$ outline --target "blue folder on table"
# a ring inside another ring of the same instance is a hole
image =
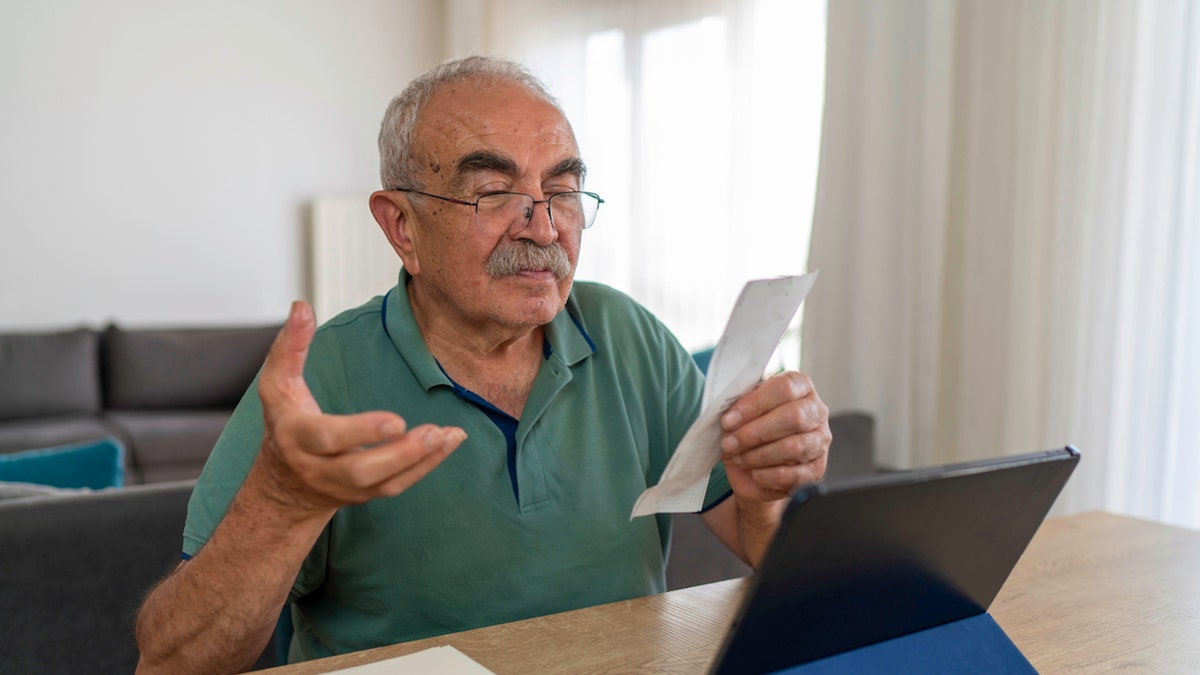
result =
[[[1065,449],[807,487],[794,495],[773,542],[752,581],[710,672],[717,675],[779,672],[798,675],[837,673],[1032,673],[1036,671],[986,611],[1040,525],[1079,460],[1079,453],[1070,446]]]

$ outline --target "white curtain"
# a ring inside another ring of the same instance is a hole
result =
[[[1200,3],[1177,0],[848,1],[833,2],[829,7],[826,105],[810,265],[822,270],[820,284],[806,303],[803,364],[833,408],[862,408],[877,414],[883,462],[901,468],[1076,444],[1084,457],[1057,508],[1061,512],[1100,508],[1195,527],[1200,521]]]
[[[575,128],[589,172],[587,185],[606,199],[595,227],[585,233],[578,278],[601,281],[630,293],[664,320],[690,350],[715,345],[742,284],[751,279],[804,272],[816,179],[824,69],[824,3],[783,0],[693,0],[648,2],[632,0],[460,0],[449,4],[447,39],[452,57],[474,52],[507,54],[531,66],[560,99]],[[798,365],[798,331],[779,365]]]

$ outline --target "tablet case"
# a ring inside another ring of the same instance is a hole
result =
[[[957,621],[777,671],[777,675],[844,675],[848,673],[887,673],[891,675],[959,675],[966,672],[975,675],[1036,675],[1037,671],[987,612]]]
[[[796,493],[712,668],[713,674],[767,673],[806,664],[815,670],[784,670],[797,673],[858,671],[865,664],[870,672],[895,672],[901,663],[912,672],[937,672],[935,658],[968,660],[973,671],[995,656],[998,672],[1032,672],[1026,660],[985,612],[1043,520],[1079,459],[1077,450],[1065,449],[880,476],[834,485],[812,485]]]

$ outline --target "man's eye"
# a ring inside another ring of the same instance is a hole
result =
[[[509,190],[503,187],[499,187],[495,188],[486,188],[476,189],[473,193],[475,199],[485,198],[497,195],[509,194]]]

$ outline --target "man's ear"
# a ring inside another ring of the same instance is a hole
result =
[[[394,191],[382,190],[372,193],[369,203],[371,212],[386,237],[400,258],[406,270],[413,276],[419,275],[419,261],[416,254],[415,237],[412,226],[412,206],[405,193]]]

